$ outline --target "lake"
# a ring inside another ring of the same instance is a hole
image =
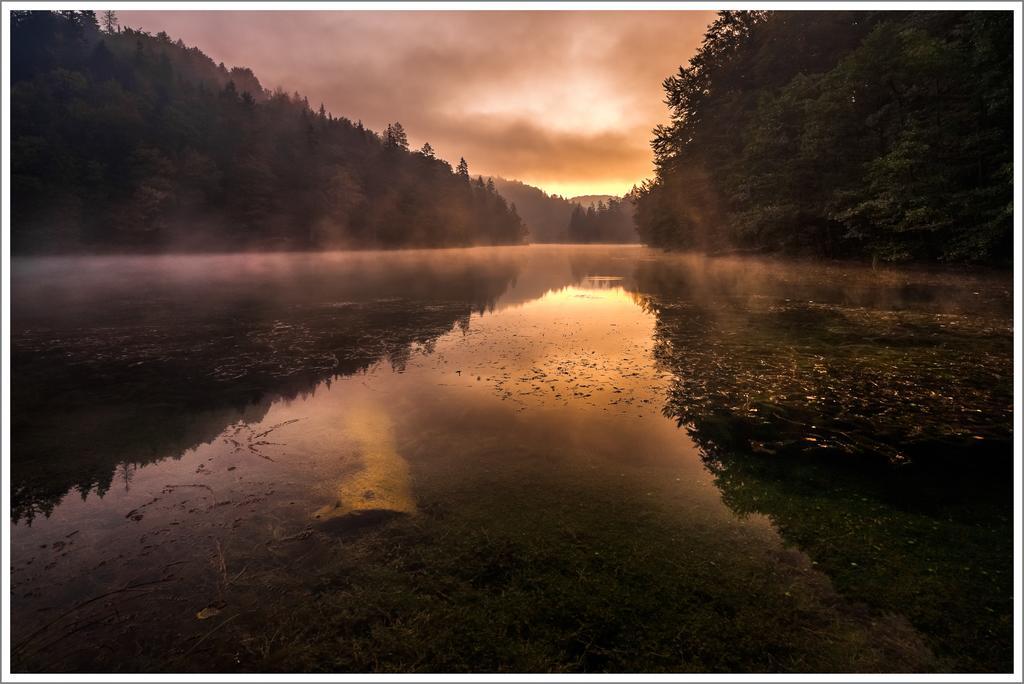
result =
[[[14,671],[785,672],[1012,671],[1012,510],[1013,303],[1011,274],[666,254],[637,246],[530,246],[429,251],[14,259],[12,266],[11,640]]]

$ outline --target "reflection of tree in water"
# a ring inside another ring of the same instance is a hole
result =
[[[393,264],[382,275],[378,264],[319,274],[303,271],[248,280],[236,277],[216,284],[182,281],[135,290],[121,283],[108,290],[97,287],[88,303],[54,301],[49,308],[40,302],[25,303],[12,340],[12,364],[18,371],[12,390],[16,408],[13,413],[12,512],[15,521],[49,513],[69,490],[104,495],[116,476],[126,480],[132,467],[172,456],[214,439],[233,422],[259,422],[278,398],[291,399],[308,394],[323,380],[358,372],[385,358],[395,370],[403,370],[414,348],[429,354],[436,339],[457,325],[466,326],[472,313],[488,312],[517,272],[515,263],[507,261],[440,268],[430,263]]]
[[[894,307],[877,288],[819,289],[789,297],[774,296],[771,277],[753,286],[743,275],[727,269],[717,273],[646,265],[636,270],[641,304],[656,316],[656,360],[676,376],[664,410],[693,437],[726,502],[738,514],[768,514],[785,540],[802,548],[832,579],[841,592],[882,612],[906,615],[955,670],[999,671],[1010,667],[1012,598],[1011,491],[1012,458],[1012,324],[1009,317],[954,309],[936,315],[926,288],[908,290],[925,305],[906,306],[906,289],[893,293],[901,301]]]
[[[593,288],[628,286],[633,272],[634,263],[632,259],[627,259],[620,256],[616,258],[613,252],[604,251],[590,252],[584,250],[572,255],[569,263],[574,284],[586,280],[588,286]]]
[[[12,388],[17,406],[14,414],[13,511],[16,521],[47,513],[69,491],[106,493],[118,464],[145,464],[214,440],[226,426],[238,421],[259,422],[277,399],[303,396],[325,379],[355,373],[384,358],[394,370],[403,371],[413,351],[432,353],[436,339],[455,327],[468,332],[472,315],[494,311],[502,294],[518,283],[521,298],[531,299],[594,275],[627,274],[629,263],[605,248],[574,253],[555,251],[513,255],[491,252],[448,254],[444,252],[305,256],[196,257],[175,265],[157,260],[40,262],[17,275],[12,362],[18,373]]]

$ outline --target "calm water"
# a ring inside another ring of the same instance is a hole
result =
[[[534,246],[428,252],[15,260],[13,267],[12,649],[15,671],[368,671],[1009,671],[1012,658],[1012,285],[1008,276],[663,255],[638,247]]]

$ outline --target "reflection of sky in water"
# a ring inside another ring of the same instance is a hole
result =
[[[526,264],[492,311],[419,348],[398,368],[385,359],[354,375],[327,380],[291,400],[276,401],[254,422],[230,424],[212,440],[145,466],[124,465],[106,494],[70,492],[50,515],[14,527],[15,586],[21,590],[56,579],[72,600],[148,565],[155,568],[221,534],[257,540],[300,533],[309,523],[376,508],[415,514],[420,489],[441,490],[447,478],[475,477],[475,471],[529,473],[530,478],[545,478],[545,471],[570,469],[588,478],[646,482],[644,495],[698,507],[714,518],[731,519],[686,435],[660,413],[668,373],[655,368],[652,355],[653,319],[622,286],[622,275],[574,277],[565,258],[546,258],[539,264]],[[553,279],[547,269],[554,261],[563,268]],[[545,270],[539,280],[528,277],[537,266]],[[82,573],[97,567],[104,571],[94,577]]]

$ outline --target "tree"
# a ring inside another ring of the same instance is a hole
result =
[[[569,239],[574,242],[585,243],[633,243],[637,238],[632,202],[610,198],[607,204],[602,200],[584,210],[579,204],[575,204],[569,220],[566,232]]]
[[[459,162],[456,168],[456,175],[461,178],[468,182],[469,178],[469,171],[467,161],[461,156]]]
[[[384,139],[385,145],[390,148],[405,151],[409,151],[409,144],[407,136],[401,123],[396,122],[393,124],[389,124],[385,130]]]
[[[1007,94],[1012,80],[1009,15],[974,12],[725,12],[720,13],[691,62],[664,82],[671,122],[656,129],[652,144],[657,175],[636,194],[638,228],[645,242],[662,247],[778,251],[829,257],[1004,262],[1012,244],[1011,111]]]
[[[435,152],[433,148],[429,142],[425,142],[421,148],[419,152],[422,156],[432,159],[435,158]]]
[[[123,250],[157,251],[185,243],[197,249],[305,249],[329,246],[361,247],[454,246],[521,242],[522,222],[500,196],[466,186],[445,161],[410,153],[402,125],[394,122],[381,137],[346,119],[329,116],[324,105],[313,111],[301,93],[267,92],[249,68],[228,68],[170,36],[153,36],[129,28],[103,34],[87,12],[31,12],[12,15],[12,111],[11,130],[12,242],[17,253]],[[427,144],[420,152],[434,153]]]
[[[568,227],[568,238],[574,242],[584,242],[583,237],[585,233],[585,213],[581,206],[577,204],[573,208]]]
[[[105,32],[109,34],[115,33],[119,31],[119,22],[115,11],[111,10],[104,10],[101,16],[101,24]]]

